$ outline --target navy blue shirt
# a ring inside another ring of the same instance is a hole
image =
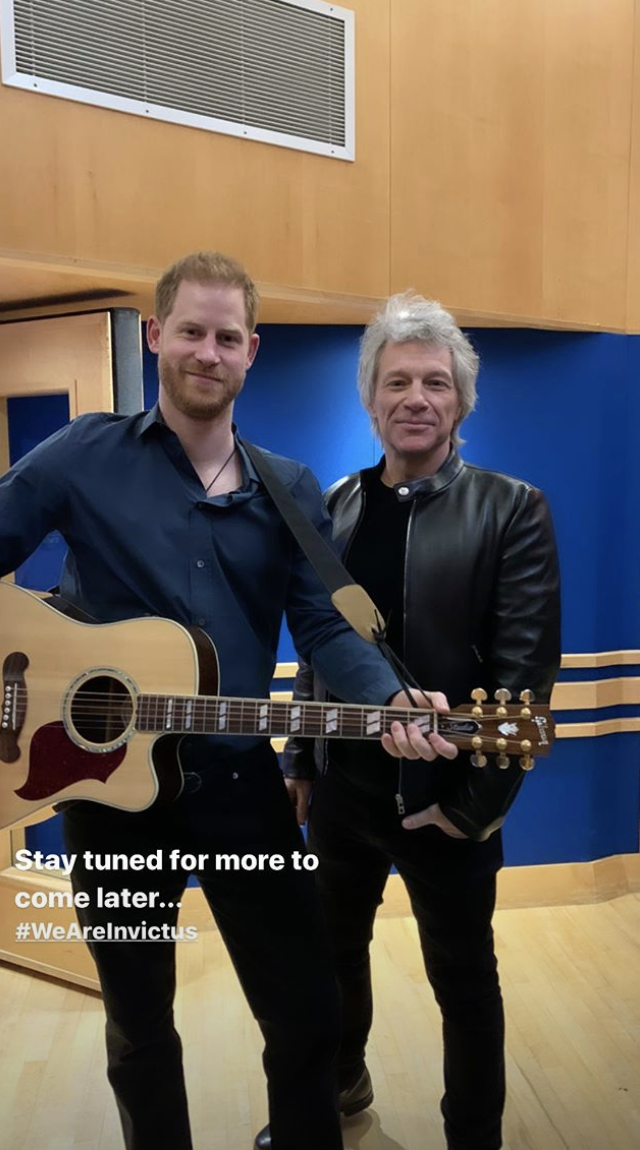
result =
[[[205,629],[217,648],[221,671],[220,694],[267,699],[276,660],[283,611],[299,655],[310,662],[335,697],[356,703],[383,704],[397,689],[397,681],[376,650],[358,637],[334,609],[325,590],[281,518],[237,439],[244,480],[238,490],[209,499],[176,434],[164,423],[156,407],[149,412],[127,417],[105,412],[81,416],[30,452],[0,479],[0,576],[18,568],[50,531],[59,530],[68,545],[60,586],[62,596],[103,623],[153,614]],[[327,540],[331,539],[331,527],[316,480],[304,465],[275,455],[270,458],[279,476]],[[191,738],[182,753],[183,765],[200,765],[206,748],[224,756],[260,742],[259,738],[213,736]]]

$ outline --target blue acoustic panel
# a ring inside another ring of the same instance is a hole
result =
[[[472,462],[522,477],[542,488],[550,501],[557,533],[563,578],[563,651],[586,652],[640,647],[640,520],[637,510],[637,494],[640,489],[640,454],[636,448],[640,425],[640,388],[636,387],[640,366],[640,340],[636,337],[597,334],[480,330],[470,333],[482,359],[478,409],[465,426],[465,457]]]
[[[549,757],[537,760],[535,768],[527,777],[503,828],[506,865],[526,865],[586,861],[622,853],[638,852],[638,811],[640,807],[640,778],[637,734],[623,733],[609,736],[557,740]]]

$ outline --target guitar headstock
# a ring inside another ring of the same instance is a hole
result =
[[[438,727],[443,737],[474,752],[471,758],[473,765],[481,768],[487,765],[486,752],[497,752],[497,766],[504,769],[510,766],[510,757],[517,757],[522,770],[531,770],[534,765],[534,756],[547,755],[555,737],[555,723],[546,704],[533,705],[533,693],[527,690],[520,693],[520,704],[510,704],[510,692],[502,687],[495,692],[496,704],[486,704],[487,694],[481,687],[472,692],[473,706],[462,705],[453,709],[445,716],[439,716]]]

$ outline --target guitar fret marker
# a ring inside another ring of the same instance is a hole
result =
[[[325,731],[328,735],[331,732],[336,731],[338,726],[338,713],[336,708],[331,708],[326,711],[325,716]]]
[[[220,730],[225,730],[227,723],[227,703],[222,701],[219,705],[218,714],[218,726]]]
[[[367,735],[371,735],[380,731],[381,725],[381,718],[380,711],[375,711],[366,715],[366,731]]]
[[[290,710],[290,729],[291,733],[297,733],[301,728],[301,708],[298,706],[292,706]]]
[[[167,701],[166,712],[165,730],[173,730],[173,708],[174,700],[170,697]]]
[[[258,722],[259,731],[263,731],[268,729],[268,720],[269,704],[262,704],[259,709],[259,724]]]

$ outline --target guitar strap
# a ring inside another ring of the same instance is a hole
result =
[[[79,608],[71,604],[58,593],[59,589],[57,586],[48,591],[42,600],[61,614],[77,621],[92,624],[97,624],[97,620]]]
[[[377,634],[384,631],[384,620],[364,588],[357,584],[334,552],[328,545],[275,472],[264,451],[252,444],[243,441],[243,445],[266,489],[297,542],[327,589],[336,608],[363,639],[375,644]]]
[[[373,601],[363,587],[355,582],[352,577],[276,474],[264,451],[243,440],[243,445],[266,489],[297,542],[329,592],[333,604],[351,626],[363,639],[377,646],[394,671],[413,706],[417,705],[407,690],[407,685],[419,686],[387,643],[385,622]]]

